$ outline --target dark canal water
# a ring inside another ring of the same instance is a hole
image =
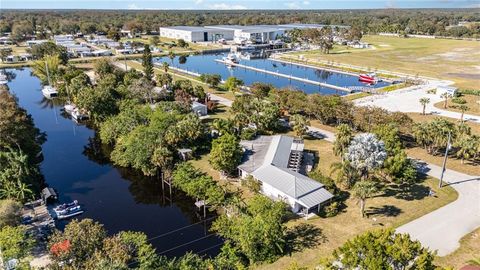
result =
[[[122,230],[142,231],[147,234],[159,253],[168,256],[179,256],[191,251],[202,254],[212,255],[217,253],[221,245],[221,240],[207,230],[213,218],[209,218],[203,223],[196,213],[193,200],[175,191],[171,203],[168,199],[168,192],[164,194],[160,180],[143,177],[134,171],[112,166],[103,154],[105,150],[98,142],[94,130],[82,125],[78,125],[63,115],[61,109],[63,105],[44,99],[41,90],[41,84],[37,77],[32,76],[29,69],[8,69],[16,76],[8,84],[11,93],[17,96],[20,104],[33,118],[36,126],[47,135],[47,141],[43,146],[44,160],[41,164],[41,170],[48,184],[59,192],[61,202],[78,200],[86,212],[77,218],[91,218],[103,224],[109,233],[113,234]],[[58,223],[60,228],[66,224]]]
[[[242,79],[247,86],[257,82],[262,82],[269,83],[279,88],[286,87],[290,87],[301,90],[309,94],[318,93],[329,95],[334,94],[343,95],[347,94],[347,92],[301,82],[260,72],[254,71],[239,67],[227,67],[225,64],[214,61],[221,58],[227,54],[204,54],[202,55],[195,55],[175,57],[173,60],[173,66],[179,68],[189,71],[201,74],[220,74],[223,80],[233,76]],[[240,60],[241,64],[293,76],[343,87],[357,86],[376,88],[389,85],[389,82],[380,82],[372,86],[369,86],[359,81],[357,76],[350,75],[318,69],[303,67],[298,65],[283,63],[264,58],[260,59]],[[159,63],[166,62],[172,65],[171,60],[167,57],[160,57],[153,60]]]

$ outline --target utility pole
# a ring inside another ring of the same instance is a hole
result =
[[[446,169],[446,163],[448,155],[448,151],[450,150],[451,137],[451,133],[449,131],[448,136],[448,140],[445,152],[445,154],[443,162],[441,174],[439,184],[439,188],[443,187],[442,186],[443,181],[444,173]]]

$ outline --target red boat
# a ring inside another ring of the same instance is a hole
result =
[[[375,84],[377,81],[375,77],[376,75],[373,73],[369,74],[360,74],[359,77],[359,81],[371,84]]]

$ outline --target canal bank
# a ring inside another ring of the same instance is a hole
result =
[[[40,81],[30,73],[30,69],[8,69],[16,76],[8,84],[10,91],[18,97],[19,103],[32,117],[36,126],[47,135],[47,141],[42,148],[44,160],[41,164],[41,170],[48,184],[58,191],[61,202],[78,200],[86,212],[77,218],[91,218],[103,224],[110,234],[127,230],[144,232],[160,254],[172,257],[182,255],[189,251],[212,255],[217,253],[223,241],[207,231],[213,218],[209,217],[206,221],[201,219],[201,213],[197,213],[192,199],[176,191],[171,199],[163,192],[161,182],[155,178],[147,178],[134,171],[113,166],[107,158],[108,147],[99,143],[95,130],[83,125],[77,125],[62,112],[62,104],[56,100],[52,101],[42,98]],[[56,224],[60,229],[66,225],[62,221]]]

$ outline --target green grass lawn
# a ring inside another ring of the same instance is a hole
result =
[[[430,76],[455,81],[458,86],[464,88],[478,88],[478,81],[480,78],[480,43],[472,41],[437,39],[405,38],[389,37],[373,35],[364,36],[362,40],[371,44],[375,47],[371,49],[346,49],[345,46],[336,46],[331,54],[323,54],[319,51],[301,52],[297,52],[290,54],[295,58],[300,55],[312,62],[320,60],[329,61],[360,66],[373,70],[380,69],[396,72],[401,72],[416,75]]]
[[[480,96],[470,95],[463,95],[460,97],[466,101],[466,105],[469,109],[464,113],[467,114],[476,115],[480,115]],[[446,110],[458,112],[462,111],[458,108],[459,104],[454,104],[450,98],[447,103],[447,108]],[[444,102],[442,101],[437,103],[433,105],[437,108],[444,109]]]

